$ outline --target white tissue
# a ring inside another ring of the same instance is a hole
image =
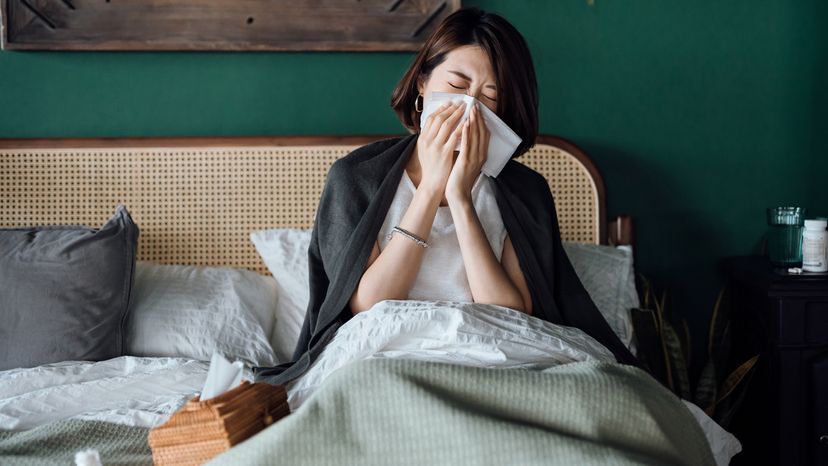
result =
[[[75,462],[76,466],[102,466],[100,459],[99,452],[94,449],[88,449],[86,450],[78,451],[75,455]]]
[[[492,177],[496,177],[507,163],[522,140],[514,131],[493,112],[481,102],[469,95],[445,92],[432,92],[424,102],[421,116],[420,127],[422,128],[427,117],[439,108],[442,103],[448,101],[463,101],[466,105],[465,112],[457,125],[461,124],[469,118],[472,104],[477,102],[479,110],[490,133],[487,155],[487,158],[481,170],[485,174]],[[460,151],[461,143],[459,139],[455,149]]]
[[[241,382],[244,366],[242,362],[238,361],[231,363],[220,354],[215,351],[212,356],[210,365],[202,391],[199,400],[205,401],[215,397],[239,385]]]

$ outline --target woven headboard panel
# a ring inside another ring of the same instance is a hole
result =
[[[198,138],[152,139],[0,140],[0,228],[52,224],[81,224],[98,227],[111,216],[117,203],[125,204],[141,230],[138,259],[165,263],[231,266],[266,273],[265,267],[249,240],[250,231],[276,227],[312,228],[318,199],[330,164],[362,144],[388,136],[370,137]],[[542,137],[532,150],[518,159],[547,177],[554,193],[563,239],[597,244],[604,239],[603,182],[591,162],[575,147],[560,138]]]

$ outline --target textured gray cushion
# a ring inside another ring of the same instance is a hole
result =
[[[639,306],[639,300],[635,285],[632,248],[628,246],[612,246],[564,242],[563,247],[573,266],[581,282],[597,307],[621,341],[635,354],[636,348],[633,333],[631,309]]]
[[[0,336],[0,370],[34,366],[67,360],[104,360],[122,355],[124,351],[124,322],[130,303],[139,231],[124,205],[119,205],[115,213],[103,227],[95,229],[77,225],[63,225],[8,229],[0,229]]]

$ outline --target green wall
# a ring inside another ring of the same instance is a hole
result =
[[[629,213],[637,219],[637,269],[672,291],[674,310],[689,319],[694,337],[700,345],[720,279],[715,265],[718,257],[756,252],[764,231],[764,208],[771,205],[801,204],[820,214],[828,215],[828,143],[828,4],[822,0],[614,0],[490,1],[463,2],[503,14],[524,34],[531,47],[540,83],[540,132],[568,137],[592,155],[607,180],[610,214]],[[406,53],[62,53],[0,52],[0,137],[150,136],[404,133],[388,104],[391,90],[414,56]]]

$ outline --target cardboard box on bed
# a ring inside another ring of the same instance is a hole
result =
[[[198,396],[188,402],[165,423],[151,430],[148,437],[148,442],[152,451],[154,464],[168,466],[200,465],[255,434],[274,422],[290,413],[285,386],[243,381],[240,385],[217,397],[201,402]]]

